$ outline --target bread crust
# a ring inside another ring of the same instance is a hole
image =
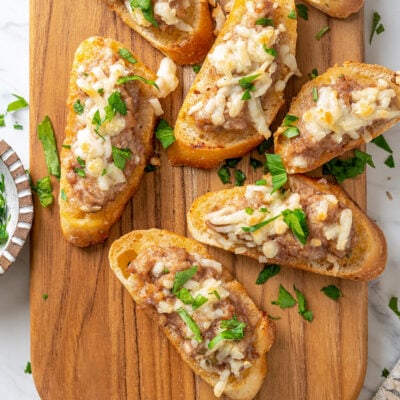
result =
[[[338,18],[346,18],[350,15],[359,11],[364,4],[364,0],[305,0],[305,2],[309,4],[330,16]]]
[[[137,32],[152,45],[179,65],[199,63],[204,59],[214,40],[213,29],[213,24],[209,8],[208,3],[200,0],[190,0],[190,8],[186,13],[184,22],[188,23],[194,28],[193,32],[186,32],[179,30],[173,26],[169,26],[165,31],[153,26],[144,27],[136,23],[127,10],[123,0],[105,0],[109,7],[119,15],[125,24]]]
[[[297,96],[292,100],[288,114],[298,116],[302,116],[307,109],[305,105],[312,94],[313,89],[333,85],[331,84],[342,76],[348,79],[358,83],[363,86],[376,85],[378,79],[383,79],[389,83],[389,87],[395,91],[396,95],[394,102],[396,110],[400,110],[400,83],[398,74],[382,66],[368,64],[357,62],[346,62],[341,66],[335,66],[329,69],[323,74],[305,84],[301,89]],[[337,156],[348,150],[356,148],[365,143],[362,135],[357,139],[351,139],[339,148],[326,148],[318,158],[312,161],[305,166],[294,165],[293,161],[295,156],[301,155],[296,149],[296,143],[306,140],[302,134],[301,129],[298,137],[288,138],[283,134],[286,128],[281,126],[274,134],[275,153],[280,154],[284,164],[288,173],[304,173],[315,169]],[[400,121],[400,116],[391,119],[375,121],[372,125],[360,129],[363,132],[368,131],[371,138],[375,138],[383,133]],[[309,143],[309,150],[315,149],[315,151],[321,142],[315,144]]]
[[[155,321],[185,362],[191,367],[193,371],[213,387],[215,386],[219,378],[217,374],[208,372],[200,367],[198,363],[183,350],[182,341],[178,334],[165,323],[165,319],[157,312],[153,306],[149,306],[135,291],[135,280],[139,279],[136,274],[132,274],[126,270],[129,262],[136,258],[139,254],[150,246],[171,247],[180,247],[191,253],[197,253],[203,257],[210,259],[211,257],[204,246],[190,239],[166,230],[151,229],[130,232],[114,242],[111,246],[109,254],[110,267],[138,305],[145,313]],[[233,400],[249,400],[253,398],[260,388],[267,372],[266,354],[272,345],[275,337],[275,326],[264,313],[260,311],[249,297],[242,285],[231,276],[227,270],[223,268],[222,280],[227,283],[227,288],[236,301],[240,303],[249,318],[249,324],[254,328],[255,336],[254,349],[260,356],[251,367],[242,372],[240,379],[231,376],[223,393]]]
[[[148,158],[152,152],[152,139],[156,118],[153,108],[147,100],[156,97],[151,86],[136,80],[140,94],[138,98],[140,113],[137,117],[140,124],[138,136],[143,150],[138,154],[139,160],[130,175],[126,177],[126,182],[124,190],[118,192],[114,200],[108,201],[99,212],[86,212],[68,200],[74,197],[74,189],[66,178],[68,167],[66,160],[70,149],[63,147],[60,154],[61,162],[61,172],[59,201],[61,227],[64,236],[68,241],[77,246],[84,247],[104,241],[108,236],[110,228],[120,216],[127,202],[138,188]],[[121,43],[108,38],[92,37],[83,41],[76,51],[72,68],[67,105],[68,111],[64,145],[70,146],[76,138],[77,132],[77,114],[73,108],[81,93],[76,83],[79,67],[86,63],[90,64],[96,61],[96,57],[103,48],[108,47],[113,53],[118,54],[118,50],[126,47]],[[157,77],[142,63],[131,64],[124,60],[127,69],[133,74],[139,75],[154,81]]]
[[[309,260],[298,257],[291,257],[285,262],[285,266],[325,275],[348,279],[365,281],[374,279],[383,272],[386,264],[387,252],[386,240],[382,232],[376,224],[365,215],[340,186],[326,181],[313,179],[304,175],[296,174],[288,177],[290,189],[306,185],[314,191],[323,194],[334,194],[338,200],[351,210],[353,214],[353,225],[355,229],[356,245],[351,250],[351,257],[339,260],[339,269],[330,268],[321,261],[318,265]],[[244,198],[245,187],[236,187],[216,192],[210,192],[196,199],[189,210],[187,217],[189,231],[195,239],[203,243],[222,248],[218,233],[208,229],[205,218],[208,213],[212,211],[216,204],[226,204],[228,200]],[[265,255],[255,249],[247,248],[243,254],[258,260],[260,256]],[[267,263],[274,264],[281,264],[281,259],[269,258]],[[233,245],[228,251],[234,252],[237,246]]]
[[[196,102],[196,93],[198,85],[210,85],[214,86],[216,81],[221,78],[207,57],[203,65],[186,97],[178,115],[174,131],[176,140],[167,150],[168,157],[172,165],[187,165],[202,168],[213,168],[227,158],[241,157],[263,141],[266,137],[256,130],[253,126],[248,129],[236,130],[225,129],[216,131],[205,130],[197,125],[195,118],[189,114],[189,110]],[[286,29],[279,42],[280,46],[287,45],[291,54],[295,54],[297,31],[297,20],[287,18],[288,13],[295,8],[294,2],[290,0],[280,0],[276,11],[275,26],[281,23],[285,25]],[[278,92],[273,89],[277,80],[283,80],[289,70],[281,61],[277,71],[272,75],[273,83],[265,95],[263,102],[263,109],[267,127],[271,124],[283,103],[284,103],[283,92]],[[223,42],[225,35],[232,33],[234,28],[239,24],[246,12],[246,0],[236,0],[230,13],[210,52]]]

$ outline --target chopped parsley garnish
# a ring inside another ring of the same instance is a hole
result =
[[[394,160],[393,155],[389,155],[389,156],[384,162],[384,164],[390,168],[395,168],[395,164]]]
[[[265,52],[274,57],[277,57],[278,55],[278,53],[276,49],[272,48],[268,48],[264,42],[263,47],[265,51]]]
[[[257,150],[259,154],[264,154],[271,146],[272,148],[273,142],[273,138],[272,136],[262,142],[261,144],[257,146]]]
[[[158,28],[158,24],[154,17],[153,11],[152,4],[151,0],[130,0],[130,5],[132,9],[132,10],[136,8],[140,9],[142,12],[145,19],[150,22],[153,26]]]
[[[318,78],[318,71],[315,67],[311,72],[311,73],[308,74],[309,79],[312,80],[316,78],[317,76]]]
[[[124,59],[130,63],[132,64],[136,64],[137,62],[137,60],[133,57],[132,53],[127,49],[125,48],[120,48],[118,51],[119,55]]]
[[[286,115],[283,121],[282,125],[286,127],[287,126],[292,126],[293,123],[299,120],[299,117],[290,114],[286,114]]]
[[[173,143],[174,143],[176,139],[175,140],[174,132],[173,128],[169,125],[167,121],[163,119],[161,119],[158,124],[156,128],[155,134],[157,139],[159,140],[163,148],[166,149]]]
[[[263,221],[257,224],[249,226],[250,227],[241,227],[241,228],[244,232],[251,233],[256,231],[267,225],[281,216],[281,214],[278,214],[278,215]]]
[[[222,183],[225,184],[231,183],[231,179],[230,181],[231,176],[230,171],[227,165],[225,164],[222,166],[221,166],[217,172],[218,175]]]
[[[32,362],[28,361],[25,368],[24,372],[27,374],[32,374],[32,370],[31,363]]]
[[[266,283],[269,279],[276,275],[280,272],[281,268],[279,265],[275,264],[270,264],[272,265],[266,265],[263,269],[259,274],[256,280],[256,284],[259,285]]]
[[[377,146],[381,148],[391,154],[393,153],[393,151],[383,135],[380,135],[370,141],[373,143]]]
[[[369,41],[370,45],[371,44],[375,33],[379,35],[379,34],[383,33],[385,29],[382,23],[380,23],[381,19],[381,17],[379,13],[374,11],[373,16],[371,31]]]
[[[118,91],[114,91],[108,98],[107,100],[108,104],[104,109],[106,113],[106,115],[105,119],[111,121],[118,111],[123,117],[127,114],[127,108],[126,104],[123,99],[122,100],[121,93]]]
[[[324,26],[326,27],[321,28],[319,32],[318,32],[315,37],[318,41],[319,40],[330,30],[330,27],[328,26]]]
[[[279,291],[278,300],[270,302],[272,303],[270,304],[277,305],[282,309],[290,308],[294,306],[296,303],[296,301],[290,293],[286,290],[282,284],[280,284]]]
[[[391,298],[389,302],[389,307],[400,319],[400,311],[398,307],[398,298],[396,297],[391,297]]]
[[[112,155],[113,161],[116,167],[122,170],[125,168],[127,160],[130,160],[132,157],[132,151],[128,148],[126,148],[122,149],[115,146],[112,146]]]
[[[220,300],[221,298],[217,290],[214,290],[213,293],[214,294],[216,298]]]
[[[295,237],[299,240],[301,244],[305,245],[309,233],[306,221],[306,215],[302,209],[297,208],[293,210],[287,209],[282,212],[283,220],[289,227],[293,233]]]
[[[97,109],[92,118],[92,124],[96,126],[96,130],[98,130],[102,124],[102,121],[100,115],[100,111],[98,110]]]
[[[289,126],[283,133],[284,136],[290,139],[291,138],[293,138],[299,135],[300,133],[299,129],[295,126]]]
[[[15,111],[28,107],[29,104],[28,103],[24,98],[16,94],[11,94],[18,99],[13,102],[9,103],[7,107],[7,112],[11,112]]]
[[[343,295],[339,288],[334,285],[328,285],[330,286],[323,287],[321,290],[325,295],[335,301],[342,297]]]
[[[68,199],[64,189],[61,189],[60,194],[60,196],[63,201],[67,201]]]
[[[254,170],[256,170],[261,167],[263,166],[263,165],[262,161],[259,160],[252,157],[250,157],[249,164],[249,165],[253,167]]]
[[[241,99],[246,101],[247,100],[251,99],[251,91],[255,91],[255,87],[253,81],[258,78],[261,74],[255,74],[253,75],[247,76],[240,79],[239,80],[239,84],[242,89],[244,89],[244,91],[243,95]]]
[[[296,7],[298,15],[302,18],[307,21],[308,19],[308,7],[306,5],[302,4],[296,4]]]
[[[49,173],[53,175],[58,179],[60,178],[61,170],[57,149],[55,136],[51,121],[49,117],[45,116],[41,123],[37,126],[39,140],[41,141],[43,146],[47,168]]]
[[[197,324],[195,322],[190,315],[185,309],[181,307],[177,311],[178,314],[185,323],[193,333],[196,341],[201,342],[202,340],[201,331]]]
[[[266,185],[267,183],[266,179],[260,179],[256,181],[255,184],[255,185],[259,186]]]
[[[246,214],[251,215],[254,213],[254,209],[250,207],[246,207],[245,210]]]
[[[296,294],[298,305],[298,313],[306,320],[310,322],[312,322],[313,318],[313,314],[311,310],[307,310],[307,303],[304,294],[297,289],[295,285],[294,286],[294,290]]]
[[[48,299],[48,294],[47,293],[43,293],[42,296],[43,299],[46,300]]]
[[[193,65],[192,66],[193,73],[194,71],[196,74],[200,72],[201,68],[201,65],[197,64],[195,64]]]
[[[316,87],[315,86],[312,90],[312,98],[314,102],[317,102],[318,100],[318,91]]]
[[[354,157],[343,160],[335,158],[330,161],[323,166],[323,173],[333,175],[336,179],[338,183],[342,183],[345,180],[359,175],[363,173],[365,169],[366,164],[370,165],[371,167],[375,167],[372,160],[372,156],[368,154],[356,149],[354,153]]]
[[[144,172],[147,173],[154,172],[156,170],[156,166],[155,166],[151,164],[147,164],[145,168],[144,167]]]
[[[4,114],[0,114],[0,127],[5,127],[6,125],[5,120],[5,116]]]
[[[85,160],[83,160],[79,155],[77,158],[77,161],[81,167],[85,167],[86,163],[85,164]]]
[[[273,20],[274,19],[270,18],[263,17],[259,19],[255,22],[256,25],[267,26],[274,26]]]
[[[272,194],[283,186],[287,181],[287,173],[281,159],[281,156],[278,154],[266,154],[266,159],[268,170],[270,171],[272,178],[273,190],[272,188],[271,194]]]
[[[178,290],[184,286],[186,282],[190,280],[196,273],[198,269],[197,265],[185,270],[177,272],[174,279],[174,282],[172,290],[173,293],[176,294]]]
[[[217,334],[214,338],[209,341],[208,348],[210,349],[214,348],[217,344],[223,340],[239,340],[243,339],[244,335],[244,331],[246,327],[246,323],[238,320],[236,316],[233,316],[233,318],[229,320],[222,320],[220,323],[221,332]]]
[[[14,129],[17,130],[23,130],[23,125],[22,125],[17,122],[15,122],[13,126]]]
[[[71,145],[69,145],[63,144],[62,147],[66,149],[71,149]]]
[[[75,168],[74,171],[77,175],[83,178],[87,177],[86,176],[85,170],[81,168]]]
[[[388,377],[390,373],[388,369],[386,368],[384,368],[381,373],[381,377],[387,378]]]
[[[297,19],[297,14],[295,10],[291,10],[287,16],[288,18],[293,19]]]
[[[193,297],[189,290],[185,288],[182,288],[175,293],[176,297],[184,303],[184,304],[191,305],[193,310],[196,310],[208,301],[208,299],[200,294],[197,295],[196,298]]]
[[[132,75],[128,76],[122,77],[117,80],[117,84],[123,84],[130,81],[134,81],[137,80],[155,87],[158,89],[160,89],[159,88],[155,81],[147,79],[141,76],[137,75]]]
[[[103,93],[104,95],[104,88],[100,88],[96,90],[98,91],[97,92],[102,95]]]
[[[241,160],[241,158],[229,158],[231,159],[226,159],[225,161],[226,165],[230,168],[235,168],[237,165]]]
[[[82,114],[84,111],[84,107],[81,103],[79,98],[74,104],[73,107],[74,111],[78,114]]]
[[[243,171],[239,169],[235,169],[234,173],[235,179],[235,186],[242,186],[245,180],[246,180],[246,176],[243,172]]]
[[[9,220],[8,209],[6,199],[4,174],[1,174],[0,187],[0,244],[2,244],[6,243],[9,237],[7,230],[7,224]]]
[[[52,186],[50,178],[50,176],[47,176],[42,178],[37,181],[36,185],[34,185],[33,181],[30,175],[29,174],[29,178],[31,189],[36,193],[37,193],[40,203],[43,207],[47,207],[51,205],[53,203],[54,199],[52,192]]]

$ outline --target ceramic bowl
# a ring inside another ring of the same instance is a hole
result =
[[[0,274],[4,273],[15,261],[28,236],[32,226],[33,216],[33,208],[32,195],[29,180],[23,165],[18,156],[15,152],[5,141],[0,139],[0,180],[2,175],[4,175],[5,191],[4,197],[6,198],[8,216],[7,231],[9,236],[7,242],[0,245]]]

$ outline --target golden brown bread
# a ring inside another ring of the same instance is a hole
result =
[[[287,128],[284,122],[274,135],[275,147],[275,153],[280,154],[288,173],[300,173],[310,171],[320,166],[333,158],[378,136],[400,121],[400,82],[398,74],[384,67],[356,62],[346,62],[341,66],[335,66],[329,69],[323,74],[305,84],[291,104],[288,114],[299,119],[290,124],[298,129],[298,135],[290,138],[285,136]]]
[[[271,2],[264,0],[236,0],[232,9],[184,102],[177,119],[174,131],[176,140],[166,151],[172,165],[187,165],[203,168],[212,168],[225,159],[242,156],[260,143],[270,135],[269,127],[284,101],[283,92],[286,82],[292,74],[298,73],[295,57],[297,19],[288,18],[288,14],[295,9],[294,0],[282,0],[275,2],[278,6],[274,8]],[[251,97],[247,100],[240,99],[247,89],[239,84],[239,79],[259,75],[253,82],[255,86],[246,93]],[[266,21],[265,26],[256,21]]]
[[[213,24],[208,4],[207,2],[199,0],[189,0],[190,6],[181,13],[180,18],[184,23],[193,27],[193,31],[189,32],[178,29],[175,25],[168,25],[164,24],[158,27],[148,24],[151,26],[143,26],[134,19],[128,10],[128,2],[121,0],[106,0],[109,7],[119,15],[125,23],[137,32],[148,41],[153,46],[172,59],[178,64],[191,64],[200,62],[204,59],[214,40],[213,31]],[[178,5],[185,2],[177,2]],[[156,19],[161,21],[161,19],[156,17]]]
[[[270,197],[270,185],[265,190],[260,186],[250,185],[208,193],[196,199],[188,213],[188,227],[194,238],[198,241],[257,259],[261,262],[274,263],[321,274],[356,280],[370,280],[376,278],[385,268],[387,252],[385,237],[376,224],[370,220],[350,198],[341,187],[323,180],[316,180],[303,175],[290,175],[284,192]],[[309,234],[304,244],[300,242],[280,218],[253,233],[251,237],[244,239],[242,226],[252,226],[259,222],[273,217],[287,208],[300,208],[304,211]],[[239,229],[238,233],[243,240],[239,241],[229,237],[232,231],[229,226],[233,218],[229,216],[238,210],[248,215],[247,222],[235,214]],[[350,221],[347,209],[351,210],[351,229],[344,242],[340,238],[340,231],[346,232],[346,220]],[[254,192],[264,191],[265,198],[255,203]],[[215,211],[227,209],[233,207],[227,214],[224,210],[215,220]],[[339,247],[339,242],[346,243],[344,247]],[[256,210],[263,208],[265,215]],[[286,203],[279,203],[279,199],[285,199]],[[297,199],[296,193],[300,194],[300,200]],[[266,175],[267,182],[271,179]],[[226,221],[220,219],[228,217]]]
[[[109,259],[111,268],[141,309],[156,322],[183,359],[193,370],[197,374],[215,388],[220,378],[218,374],[212,370],[208,371],[201,367],[196,359],[185,351],[188,340],[184,340],[177,329],[173,327],[165,315],[159,313],[153,304],[142,292],[147,292],[144,288],[143,284],[150,271],[145,273],[138,265],[134,270],[128,270],[130,263],[143,256],[144,252],[148,251],[153,246],[157,246],[163,249],[182,249],[191,254],[197,254],[202,258],[210,260],[210,256],[204,246],[190,239],[165,230],[151,229],[150,230],[132,231],[114,242],[110,248]],[[265,354],[268,352],[274,340],[275,332],[274,324],[270,322],[266,315],[258,309],[249,297],[240,283],[235,280],[223,267],[220,279],[224,288],[229,291],[229,297],[238,307],[236,311],[240,320],[240,313],[244,313],[248,319],[248,325],[254,333],[254,351],[258,354],[258,358],[254,359],[251,366],[241,371],[238,377],[231,375],[223,391],[230,399],[245,400],[250,400],[256,395],[264,379],[267,369]],[[239,308],[244,311],[237,311]],[[164,273],[170,273],[172,270]]]
[[[130,63],[119,54],[120,49],[126,49],[123,44],[108,38],[92,37],[83,41],[78,48],[74,58],[69,88],[67,125],[65,131],[66,135],[61,153],[61,173],[59,201],[61,225],[64,237],[74,245],[83,246],[99,243],[107,238],[110,227],[120,216],[126,203],[137,189],[146,164],[146,160],[152,152],[152,139],[156,116],[149,100],[156,98],[155,89],[150,85],[137,80],[120,85],[111,86],[111,90],[122,93],[122,99],[128,107],[125,117],[117,112],[110,121],[105,120],[96,127],[93,111],[97,110],[102,113],[107,106],[107,99],[111,91],[104,88],[110,85],[109,81],[116,78],[119,71],[109,72],[112,64],[126,75],[137,75],[153,81],[156,76],[140,62]],[[122,171],[113,164],[113,156],[106,153],[102,154],[103,144],[108,146],[106,152],[110,152],[112,146],[131,153],[125,167]],[[100,190],[99,179],[110,179],[112,169],[114,174],[123,174],[125,181],[119,183],[113,180],[109,190]],[[104,132],[105,126],[111,126],[114,122],[128,125],[119,132]],[[79,131],[84,131],[85,138],[78,140]],[[95,88],[100,85],[101,93]],[[82,109],[77,108],[77,103]]]
[[[364,4],[364,0],[305,0],[305,2],[311,5],[325,13],[330,16],[340,18],[346,18],[350,15],[359,11]]]

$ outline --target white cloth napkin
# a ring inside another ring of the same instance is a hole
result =
[[[385,380],[380,387],[378,391],[372,400],[400,400],[400,360],[399,360],[389,375]]]

